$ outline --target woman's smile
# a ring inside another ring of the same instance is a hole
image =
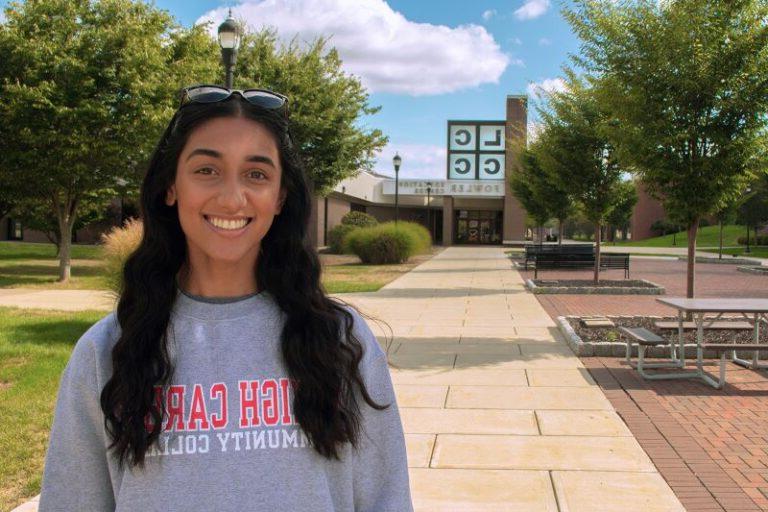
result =
[[[242,217],[235,219],[227,219],[222,217],[206,215],[203,215],[207,225],[211,227],[216,232],[229,237],[235,237],[246,231],[246,229],[253,219],[252,217]]]

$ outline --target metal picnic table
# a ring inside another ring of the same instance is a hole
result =
[[[678,346],[680,353],[677,366],[685,368],[684,319],[689,312],[693,315],[696,328],[697,359],[696,363],[697,371],[693,372],[659,375],[658,378],[700,378],[717,389],[724,383],[723,369],[721,366],[721,382],[719,383],[706,374],[703,369],[703,334],[705,326],[709,325],[718,320],[725,314],[739,314],[743,317],[753,321],[754,344],[759,344],[760,323],[765,321],[768,325],[768,299],[760,298],[657,298],[658,302],[674,308],[678,311]],[[754,351],[753,359],[749,361],[737,357],[735,347],[732,356],[733,362],[753,369],[768,368],[765,364],[761,365],[758,361],[758,350]],[[715,317],[704,318],[706,314],[716,314]],[[676,358],[673,352],[673,359],[678,359]]]

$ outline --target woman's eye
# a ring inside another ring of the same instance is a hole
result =
[[[264,180],[266,177],[264,173],[260,171],[255,170],[249,172],[249,176],[252,177],[257,178],[258,176],[262,176]]]
[[[209,167],[205,167],[200,169],[199,168],[196,172],[195,170],[196,173],[206,174],[206,175],[211,173],[213,170],[213,169]],[[207,171],[209,172],[206,172]]]

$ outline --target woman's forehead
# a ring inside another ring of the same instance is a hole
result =
[[[192,131],[182,152],[182,157],[198,148],[205,148],[213,150],[225,155],[235,153],[250,154],[254,152],[263,153],[276,158],[278,154],[277,143],[274,136],[268,128],[261,123],[248,118],[238,117],[222,117],[212,119],[201,124]]]

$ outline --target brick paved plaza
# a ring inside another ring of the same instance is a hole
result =
[[[727,385],[721,392],[697,381],[645,381],[620,358],[581,358],[583,363],[687,510],[692,511],[756,511],[768,509],[768,371],[754,371],[729,363]],[[623,315],[674,315],[674,310],[660,304],[651,296],[539,295],[538,300],[551,316],[588,314]],[[768,277],[736,272],[736,265],[697,264],[697,297],[768,297]],[[668,296],[685,296],[685,262],[632,258],[632,278],[643,278],[665,286]],[[544,278],[587,279],[592,274],[587,271],[555,271],[542,273]],[[621,271],[607,271],[602,278],[621,279]],[[532,277],[531,271],[519,273],[526,279]],[[709,370],[716,374],[715,363],[710,361]]]

